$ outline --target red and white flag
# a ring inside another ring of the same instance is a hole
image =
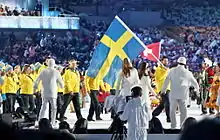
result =
[[[156,62],[160,59],[161,44],[163,42],[156,42],[158,43],[154,43],[147,45],[146,44],[146,48],[144,52],[142,52],[142,55],[141,53],[142,58],[148,59],[148,60]]]

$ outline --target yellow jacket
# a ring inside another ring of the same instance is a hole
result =
[[[1,89],[2,93],[6,94],[4,93],[6,93],[5,90],[5,76],[0,77],[2,78],[3,82],[2,86],[1,84]]]
[[[33,73],[32,76],[34,80],[34,83],[36,81],[40,74],[40,72],[39,71],[35,71],[34,75]],[[41,84],[43,82],[40,82],[40,84],[39,83],[38,88],[36,92],[40,92],[41,90],[42,84]]]
[[[20,74],[18,74],[14,73],[14,77],[17,84],[15,85],[17,86],[16,89],[18,90],[20,87],[20,82],[19,84],[20,80],[19,82]]]
[[[86,76],[86,82],[88,87],[86,87],[90,90],[88,91],[93,90],[99,90],[99,80],[97,78],[93,78]]]
[[[79,93],[80,89],[80,75],[78,71],[76,69],[76,71],[69,69],[68,68],[65,72],[64,77],[63,75],[64,81],[64,94],[70,93],[71,92],[75,93]]]
[[[106,91],[109,92],[110,92],[111,88],[112,89],[110,85],[107,83],[105,83]]]
[[[110,92],[111,86],[103,81],[104,80],[100,80],[100,84],[101,90],[105,91],[106,92]]]
[[[34,79],[30,76],[32,75],[22,74],[20,76],[20,81],[21,89],[20,93],[23,94],[29,94],[29,95],[33,94]]]
[[[156,69],[154,76],[155,76],[156,87],[158,91],[161,91],[165,80],[168,74],[169,70],[167,67],[167,69],[161,66],[158,66]],[[168,90],[170,90],[170,84],[167,89]]]
[[[17,91],[17,82],[15,76],[14,75],[12,76],[5,76],[4,82],[3,86],[4,85],[3,89],[4,87],[4,93],[14,93],[14,95]]]
[[[3,89],[4,81],[4,76],[2,76],[0,77],[2,81],[1,80],[0,89],[0,94],[3,93]]]

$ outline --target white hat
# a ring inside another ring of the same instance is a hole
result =
[[[48,62],[48,67],[53,68],[55,68],[55,64],[56,66],[55,61],[54,59],[49,59]]]
[[[207,58],[204,58],[204,63],[210,66],[212,65],[212,61]]]
[[[186,58],[184,57],[179,57],[179,59],[177,61],[178,63],[186,65]]]

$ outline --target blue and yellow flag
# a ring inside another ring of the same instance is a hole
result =
[[[145,45],[140,40],[126,25],[117,15],[114,20],[112,22],[105,34],[100,41],[94,52],[87,72],[87,76],[94,78],[102,79],[111,86],[113,87],[114,84],[118,77],[118,75],[122,67],[122,63],[125,58],[129,58],[131,60],[135,59],[140,53],[144,51],[145,47]]]

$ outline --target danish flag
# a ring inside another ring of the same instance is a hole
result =
[[[156,62],[159,61],[160,57],[161,46],[161,42],[156,42],[158,43],[154,43],[147,45],[146,46],[146,50],[145,48],[144,52],[141,53],[142,58],[148,59],[148,60]]]

